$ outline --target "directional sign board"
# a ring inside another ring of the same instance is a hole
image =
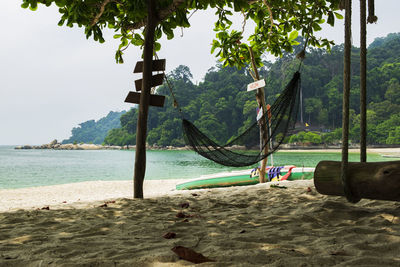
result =
[[[151,87],[154,87],[162,84],[165,76],[164,74],[157,74],[152,76],[151,85]],[[141,91],[142,87],[142,79],[137,79],[139,80],[135,80],[135,85],[136,91]]]
[[[165,69],[166,64],[166,60],[164,59],[160,59],[158,60],[153,60],[152,63],[152,71],[164,71]],[[143,72],[143,61],[138,61],[136,64],[134,69],[134,73],[139,73]]]
[[[265,85],[265,80],[263,79],[261,80],[259,80],[252,83],[248,84],[247,89],[247,91],[251,91],[259,88],[265,87],[266,83]]]
[[[158,107],[162,107],[164,106],[165,96],[159,95],[155,95],[151,94],[150,96],[150,100],[149,105]],[[139,104],[140,102],[140,93],[130,91],[127,96],[125,100],[125,102],[130,103]]]

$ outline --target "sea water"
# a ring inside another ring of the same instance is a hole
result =
[[[105,181],[118,180],[131,180],[133,175],[135,151],[131,150],[16,150],[11,146],[0,146],[0,189],[24,188],[29,187],[72,183],[76,182],[101,180]],[[157,151],[147,151],[146,175],[144,179],[183,179],[194,178],[209,174],[237,170],[249,169],[256,166],[240,168],[225,167],[206,159],[191,151]],[[315,167],[320,160],[341,160],[341,153],[303,152],[276,152],[274,156],[274,165],[295,165],[299,167]],[[390,160],[377,154],[368,154],[368,161],[381,161]],[[359,161],[359,155],[355,153],[349,153],[349,161]]]

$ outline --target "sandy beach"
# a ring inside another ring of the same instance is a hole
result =
[[[277,187],[270,187],[271,183],[248,186],[188,191],[173,191],[176,180],[167,181],[145,181],[145,200],[132,199],[132,182],[88,182],[75,184],[11,190],[0,190],[0,266],[185,266],[194,264],[184,259],[205,261],[202,266],[400,266],[400,202],[364,200],[356,204],[349,203],[342,197],[323,196],[316,192],[312,181],[279,182]]]

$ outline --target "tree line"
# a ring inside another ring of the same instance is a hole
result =
[[[184,140],[182,134],[180,109],[186,118],[193,122],[199,129],[219,143],[225,143],[232,137],[242,132],[256,120],[256,103],[254,93],[245,91],[247,84],[253,81],[246,67],[239,69],[217,65],[207,72],[202,82],[194,85],[189,68],[181,65],[167,75],[178,103],[174,103],[167,85],[165,84],[157,89],[157,94],[166,95],[166,101],[163,108],[151,108],[149,113],[147,142],[151,145],[166,146],[184,146]],[[301,67],[304,121],[309,125],[306,130],[287,137],[286,141],[290,143],[313,144],[338,144],[341,137],[343,76],[343,45],[332,46],[331,51],[314,48],[308,49],[306,59]],[[368,47],[367,86],[367,102],[368,144],[400,144],[400,33],[394,33],[382,38],[378,38]],[[299,44],[293,54],[286,53],[273,63],[266,61],[260,71],[260,76],[265,78],[267,84],[265,89],[266,103],[273,103],[299,66],[296,54],[302,47],[302,41],[299,37]],[[352,74],[350,104],[350,138],[352,143],[358,143],[360,134],[360,112],[359,95],[360,89],[359,48],[352,47]],[[117,145],[134,145],[136,138],[137,109],[133,108],[120,117],[121,126],[110,130],[104,140],[104,144]]]
[[[106,116],[102,118],[97,121],[93,120],[89,120],[85,122],[80,123],[78,127],[74,127],[71,132],[71,137],[62,141],[63,144],[72,143],[85,143],[102,144],[110,129],[121,127],[120,120],[121,115],[125,114],[127,111],[116,112],[110,111]]]

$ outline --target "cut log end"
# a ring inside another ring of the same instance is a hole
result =
[[[400,161],[392,161],[388,162],[349,162],[348,167],[348,177],[351,190],[356,198],[362,198],[382,200],[400,201]],[[321,161],[317,166],[314,173],[314,183],[316,188],[319,193],[327,195],[343,196],[345,195],[341,179],[341,162],[337,161]]]

